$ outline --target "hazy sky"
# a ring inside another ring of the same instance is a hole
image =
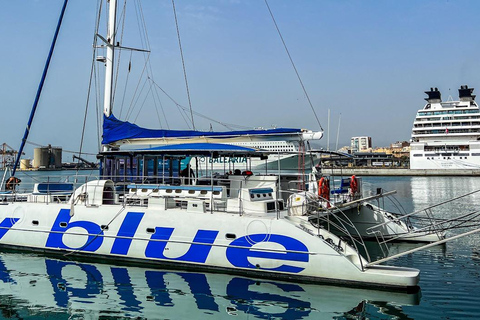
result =
[[[444,100],[458,97],[458,87],[465,84],[480,90],[480,0],[379,1],[321,0],[269,0],[269,4],[317,114],[327,135],[327,113],[331,109],[330,142],[334,145],[337,138],[337,126],[341,114],[340,146],[347,144],[352,136],[371,136],[374,146],[385,146],[400,140],[409,140],[416,111],[424,105],[425,90],[438,86]],[[269,126],[297,127],[319,130],[317,123],[263,0],[175,0],[192,106],[194,111],[219,121],[247,127]],[[0,141],[18,149],[28,118],[63,1],[59,0],[0,0],[0,106],[3,116],[0,132]],[[67,150],[78,150],[79,146],[91,68],[92,48],[97,0],[70,0],[63,25],[29,140],[35,143],[61,146]],[[188,107],[188,103],[171,0],[147,0],[142,2],[150,49],[151,79],[181,105]],[[125,85],[132,88],[126,93],[142,90],[143,83],[137,86],[137,80],[122,78],[118,83],[114,113],[146,127],[154,128],[168,125],[172,129],[186,129],[187,125],[172,102],[159,90],[155,95],[156,104],[145,98],[133,99],[123,94]],[[128,26],[121,44],[128,47],[145,47],[138,35],[138,10],[127,13],[126,20]],[[97,127],[95,121],[95,106],[92,102],[88,117],[85,152],[97,153]],[[131,73],[143,71],[144,54],[122,51],[122,58],[131,59]],[[195,118],[197,129],[225,129],[211,121]],[[64,161],[71,161],[71,155],[64,155]],[[321,144],[326,147],[326,135]],[[30,145],[26,155],[32,155]]]

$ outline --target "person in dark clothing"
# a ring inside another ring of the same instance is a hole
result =
[[[185,178],[185,184],[192,184],[193,180],[195,176],[194,172],[189,163],[185,168],[181,171],[180,176]]]

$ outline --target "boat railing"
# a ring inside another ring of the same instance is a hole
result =
[[[349,245],[355,249],[360,267],[363,271],[366,266],[363,264],[364,258],[362,252],[369,263],[371,260],[367,247],[360,233],[353,222],[352,222],[341,208],[336,206],[335,203],[320,197],[317,201],[311,201],[308,205],[308,221],[316,228],[318,233],[322,230],[326,230],[331,236],[336,235],[339,240],[339,244],[323,239],[334,248],[340,248],[342,244]],[[323,203],[327,202],[331,205],[325,209]]]
[[[378,235],[380,229],[389,225],[403,223],[408,227],[408,235],[414,237],[421,233],[424,234],[436,234],[439,239],[444,239],[446,230],[477,228],[480,226],[480,210],[471,210],[451,218],[438,218],[438,216],[446,216],[443,214],[438,214],[434,211],[440,211],[451,210],[454,206],[456,211],[462,206],[455,205],[459,202],[465,203],[465,198],[477,194],[480,190],[477,190],[458,196],[410,213],[402,213],[394,214],[389,220],[374,226],[367,229],[367,232]],[[384,241],[384,243],[395,241],[401,238],[405,238],[406,234],[399,234]]]
[[[189,206],[198,207],[198,211],[221,211],[241,214],[260,215],[271,215],[276,214],[278,219],[285,208],[285,198],[293,192],[289,190],[281,190],[277,175],[255,175],[251,174],[231,175],[222,175],[216,174],[192,179],[175,176],[134,176],[117,180],[115,184],[115,194],[114,203],[121,203],[125,205],[152,206],[159,206],[166,209],[174,208],[185,209],[193,209]]]
[[[9,188],[7,183],[0,192],[0,202],[16,202],[21,201],[54,203],[60,203],[67,202],[74,191],[77,188],[89,181],[97,179],[97,176],[87,175],[79,175],[75,174],[69,175],[57,175],[59,174],[47,175],[31,174],[31,172],[25,172],[19,171],[16,175],[20,182]]]

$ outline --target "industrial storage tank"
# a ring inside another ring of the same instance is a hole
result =
[[[54,164],[54,168],[57,169],[61,169],[62,167],[62,148],[58,147],[53,147],[52,150]]]
[[[37,148],[34,149],[34,168],[39,169],[61,169],[62,165],[62,148],[58,147],[52,147],[50,144],[49,146]]]
[[[42,147],[40,148],[35,148],[34,151],[34,168],[37,169],[44,169],[48,168],[49,159],[48,154],[48,148]]]
[[[23,170],[27,170],[31,168],[31,159],[21,159],[20,162],[20,169]]]

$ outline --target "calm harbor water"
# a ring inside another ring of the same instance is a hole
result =
[[[412,294],[330,286],[289,283],[218,274],[183,272],[80,262],[31,254],[12,252],[0,252],[0,318],[11,319],[116,319],[120,318],[153,319],[370,319],[470,319],[480,317],[478,307],[480,303],[480,234],[473,235],[387,262],[394,265],[421,269],[420,292]],[[388,190],[397,190],[396,197],[408,213],[480,188],[480,178],[470,177],[363,177],[364,191],[375,192],[378,187]],[[480,203],[480,194],[473,195],[433,211],[436,217],[447,218],[478,210]],[[390,249],[391,253],[415,247],[413,245],[397,244]],[[73,172],[55,172],[60,180]],[[36,173],[30,173],[21,180],[35,179]],[[452,230],[449,234],[456,234],[459,230]],[[89,175],[90,171],[79,174]]]

